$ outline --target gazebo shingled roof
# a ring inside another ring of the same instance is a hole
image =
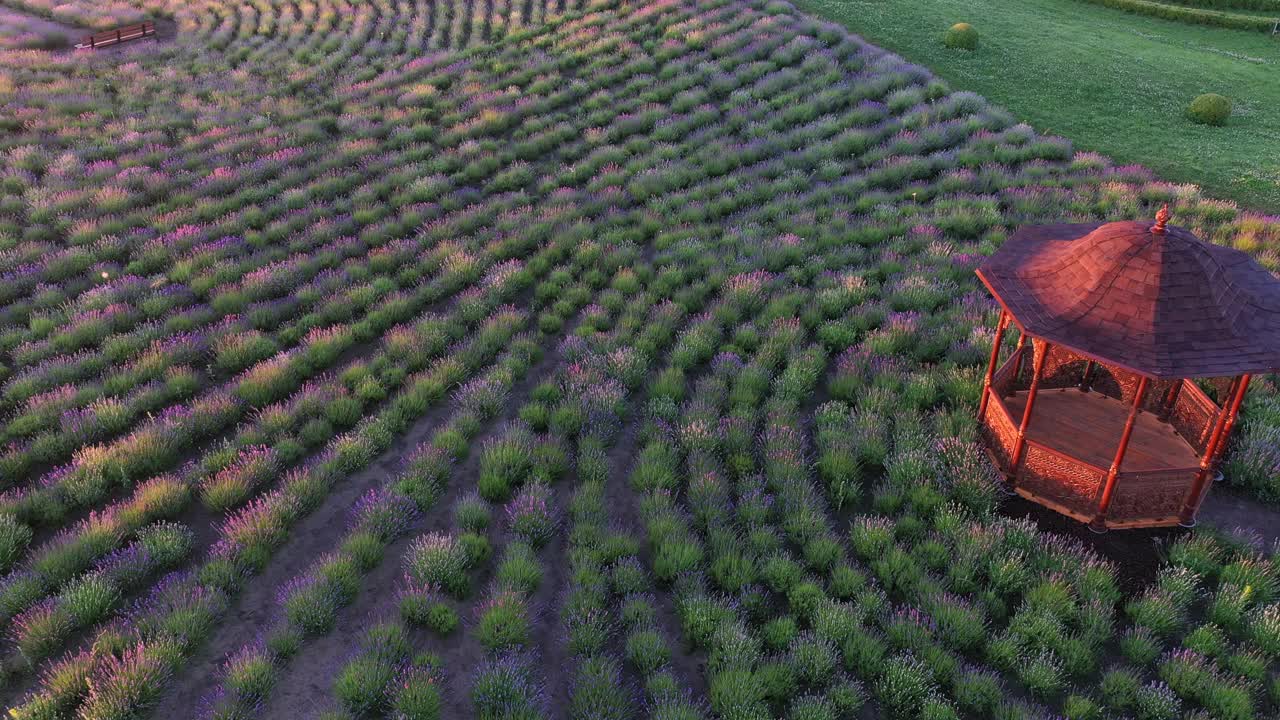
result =
[[[1116,222],[1104,224],[1061,224],[1019,229],[976,273],[1026,332],[1153,378],[1223,377],[1236,374],[1280,372],[1280,283],[1244,252],[1203,242],[1179,227],[1155,228],[1143,222]]]

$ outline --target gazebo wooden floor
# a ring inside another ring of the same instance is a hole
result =
[[[1106,470],[1111,465],[1130,409],[1128,404],[1095,392],[1084,393],[1075,388],[1039,390],[1027,435],[1029,439]],[[1143,412],[1138,416],[1121,471],[1137,471],[1196,467],[1200,460],[1190,445],[1179,436],[1170,424],[1163,423],[1151,412]],[[1028,393],[1022,391],[1004,399],[1016,425],[1021,420]]]

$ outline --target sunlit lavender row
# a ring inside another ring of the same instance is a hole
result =
[[[0,697],[13,718],[636,719],[1264,719],[1280,711],[1280,553],[1246,531],[1207,528],[1166,537],[1139,574],[1094,546],[1013,511],[981,443],[976,410],[1000,312],[972,271],[1024,223],[1146,219],[1167,202],[1175,224],[1280,271],[1280,218],[1258,215],[1035,131],[1003,110],[782,1],[292,2],[17,0],[13,8],[91,30],[154,18],[162,36],[104,51],[0,50]],[[1280,502],[1280,383],[1257,376],[1223,468],[1229,485],[1258,505]]]

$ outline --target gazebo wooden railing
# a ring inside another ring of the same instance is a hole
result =
[[[1016,348],[992,376],[981,403],[980,425],[994,463],[1004,474],[1013,492],[1083,522],[1092,522],[1098,517],[1110,467],[1084,458],[1080,450],[1066,450],[1032,434],[1031,418],[1021,434],[1028,403],[1009,401],[1030,392],[1037,364],[1041,374],[1036,393],[1043,400],[1057,391],[1085,389],[1115,401],[1116,409],[1132,404],[1140,380],[1114,368],[1101,368],[1068,349],[1036,342]],[[1115,528],[1178,524],[1185,506],[1197,507],[1209,487],[1207,482],[1197,487],[1201,464],[1187,462],[1163,467],[1133,470],[1121,465],[1113,484],[1113,495],[1107,499],[1107,526]],[[1146,391],[1144,409],[1169,426],[1189,448],[1184,457],[1205,454],[1218,417],[1225,411],[1191,380],[1147,383],[1160,392]],[[1062,444],[1081,445],[1081,438],[1061,436],[1069,429],[1060,427],[1045,430]],[[1039,428],[1054,424],[1052,419],[1041,417],[1034,420]],[[1110,451],[1114,452],[1116,438],[1106,435],[1111,441]],[[1038,363],[1031,359],[1037,354],[1045,355]]]

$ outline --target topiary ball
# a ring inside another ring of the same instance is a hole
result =
[[[942,41],[946,47],[953,49],[975,50],[978,45],[979,35],[977,30],[967,23],[957,23],[947,30]]]
[[[1231,114],[1232,106],[1230,99],[1214,93],[1201,94],[1193,100],[1188,109],[1188,116],[1197,123],[1216,126],[1224,125]]]

